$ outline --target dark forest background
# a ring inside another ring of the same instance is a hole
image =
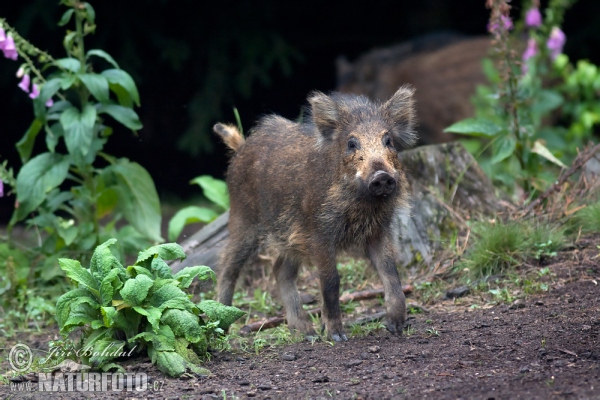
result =
[[[190,186],[189,180],[201,173],[223,178],[227,164],[226,151],[211,132],[211,126],[218,121],[234,122],[233,107],[238,107],[245,130],[249,129],[262,114],[276,113],[295,120],[310,90],[332,91],[336,86],[335,59],[342,54],[352,61],[370,49],[396,44],[428,33],[450,31],[471,35],[485,34],[488,15],[484,0],[356,1],[319,1],[287,2],[272,0],[206,2],[191,0],[90,1],[96,10],[97,33],[87,38],[87,49],[102,48],[112,55],[120,65],[134,77],[140,91],[142,106],[137,111],[144,125],[137,137],[118,127],[104,150],[118,157],[127,157],[142,164],[152,175],[161,199],[187,199],[200,193],[199,188]],[[58,57],[64,56],[62,45],[64,29],[56,25],[65,8],[50,0],[20,1],[4,1],[0,2],[0,15],[37,46]],[[14,76],[19,64],[0,57],[0,160],[8,159],[12,167],[19,168],[20,164],[14,145],[28,128],[33,116],[31,100],[17,87],[18,79]],[[600,64],[600,3],[596,0],[581,0],[567,12],[563,29],[568,37],[565,52],[573,59],[585,58]],[[14,198],[0,198],[0,221],[5,222],[11,214]],[[519,2],[514,2],[514,16],[521,13]],[[43,140],[39,140],[37,152],[43,151]]]

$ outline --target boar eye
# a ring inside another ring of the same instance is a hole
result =
[[[383,139],[384,146],[389,147],[393,147],[392,142],[390,137],[386,135]]]
[[[347,145],[348,151],[350,151],[352,152],[360,148],[360,145],[357,139],[355,138],[350,138],[348,141]]]

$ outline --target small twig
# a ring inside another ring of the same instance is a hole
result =
[[[285,317],[272,317],[265,320],[255,322],[244,326],[240,329],[239,333],[244,335],[261,330],[272,328],[280,325],[285,322]],[[340,297],[340,303],[348,303],[352,301],[357,301],[371,299],[381,297],[385,294],[383,289],[374,289],[347,294]],[[407,294],[412,293],[413,289],[412,285],[404,285],[402,288],[403,293]],[[321,308],[316,308],[306,311],[310,315],[321,315]]]

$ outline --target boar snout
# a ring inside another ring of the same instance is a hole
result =
[[[391,175],[387,172],[380,170],[374,173],[369,182],[368,188],[370,193],[376,196],[386,196],[391,194],[395,191],[396,187],[396,179]]]

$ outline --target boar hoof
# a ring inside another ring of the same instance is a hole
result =
[[[347,341],[349,341],[348,340],[347,336],[343,333],[339,334],[335,333],[331,335],[332,340],[336,342]]]
[[[401,336],[403,331],[405,321],[403,319],[401,320],[394,320],[388,319],[387,322],[387,329],[390,333]]]

